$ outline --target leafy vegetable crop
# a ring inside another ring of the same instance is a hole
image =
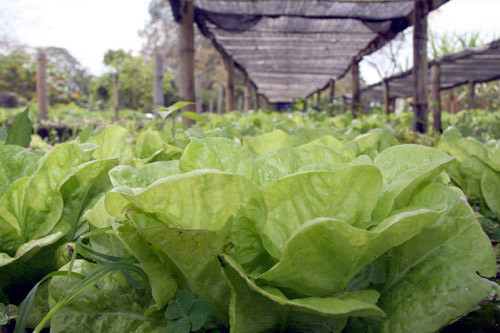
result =
[[[500,288],[492,279],[497,272],[494,252],[469,203],[463,201],[457,185],[470,197],[477,184],[487,206],[494,211],[495,203],[487,200],[492,182],[481,184],[485,173],[496,173],[495,150],[449,132],[442,137],[439,149],[410,144],[399,145],[391,132],[383,128],[368,129],[362,133],[333,130],[333,123],[318,125],[306,117],[248,114],[244,119],[231,114],[224,117],[197,117],[198,125],[188,128],[168,122],[163,128],[150,125],[134,136],[121,126],[113,125],[89,133],[81,140],[61,144],[44,154],[13,145],[0,146],[1,185],[0,190],[0,282],[3,323],[18,318],[18,325],[40,330],[45,326],[56,332],[183,332],[229,328],[233,332],[297,331],[302,332],[434,332],[498,298]],[[482,171],[481,176],[467,174],[468,158],[472,169]],[[480,147],[472,153],[461,144]],[[20,305],[19,315],[15,310],[6,304]]]

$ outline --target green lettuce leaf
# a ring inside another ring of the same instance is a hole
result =
[[[274,131],[264,134],[257,136],[250,137],[246,138],[243,142],[243,146],[251,152],[257,157],[266,153],[270,151],[275,150],[282,147],[291,147],[292,143],[290,138],[287,133],[281,130],[274,130]]]
[[[491,277],[496,274],[495,257],[489,240],[478,223],[470,206],[460,200],[459,196],[444,185],[435,183],[426,186],[411,200],[410,204],[421,206],[445,205],[448,207],[436,223],[428,227],[421,233],[397,248],[390,250],[386,257],[379,259],[379,269],[387,270],[386,281],[380,289],[382,295],[379,305],[389,316],[383,323],[382,332],[434,332],[469,312],[474,310],[485,300],[491,300],[495,293],[495,289],[490,282],[478,276]],[[369,287],[366,283],[370,279],[364,279],[365,284],[357,286],[362,289]],[[372,273],[373,277],[385,275],[378,273]]]
[[[213,169],[240,174],[250,180],[255,181],[257,176],[255,163],[252,154],[236,142],[225,138],[215,138],[201,139],[191,138],[191,142],[186,148],[179,162],[179,168],[181,172],[187,172],[199,169]]]
[[[135,168],[131,166],[123,165],[118,166],[112,169],[109,173],[113,186],[117,187],[124,186],[135,188],[144,188],[158,180],[179,173],[179,165],[178,161],[162,161],[158,162],[150,163],[139,168]]]
[[[494,212],[500,217],[500,173],[494,171],[490,168],[486,168],[482,176],[481,183],[481,190],[487,205]]]
[[[264,185],[262,189],[268,210],[268,217],[263,231],[266,250],[276,259],[280,258],[286,243],[295,230],[307,222],[319,217],[328,217],[337,219],[351,225],[363,228],[371,224],[371,214],[377,202],[382,186],[382,177],[379,170],[372,166],[361,166],[348,167],[335,172],[311,172],[295,174]]]
[[[96,159],[102,159],[119,158],[120,164],[133,164],[134,155],[131,147],[127,141],[129,134],[125,128],[117,125],[109,125],[99,134],[88,139],[87,142],[96,144],[99,146],[93,153],[93,157]]]
[[[263,286],[259,286],[246,275],[242,267],[230,256],[222,255],[223,268],[224,274],[231,288],[231,298],[229,308],[230,323],[231,331],[240,333],[249,332],[268,332],[273,330],[307,332],[340,332],[350,316],[374,316],[383,317],[386,315],[376,305],[379,296],[378,292],[371,290],[351,292],[345,292],[333,294],[328,297],[309,297],[297,299],[288,299],[279,289]]]
[[[152,312],[148,309],[153,304],[151,297],[144,289],[140,290],[132,288],[123,275],[116,273],[107,276],[99,280],[94,287],[88,289],[78,296],[68,304],[60,309],[52,318],[50,322],[50,332],[57,332],[73,333],[82,332],[108,332],[112,333],[133,332],[144,333],[155,332],[160,333],[167,324],[161,312]],[[49,284],[49,303],[52,308],[65,292],[67,279],[69,279],[68,288],[72,288],[81,281],[72,277],[54,277]],[[101,266],[82,260],[76,260],[73,267],[74,272],[86,275]],[[68,270],[67,264],[60,269]]]
[[[5,193],[8,188],[13,182],[22,177],[29,176],[36,170],[38,158],[35,154],[30,152],[24,148],[14,145],[5,145],[0,147],[0,197]]]
[[[390,217],[377,226],[373,231],[369,231],[357,228],[341,221],[327,218],[321,218],[310,221],[302,226],[294,232],[286,244],[280,261],[273,268],[258,277],[275,286],[289,288],[308,296],[328,296],[335,292],[344,291],[353,277],[366,265],[373,261],[388,250],[402,244],[421,232],[424,227],[431,225],[439,218],[441,212],[425,209],[415,209],[405,211]]]
[[[296,172],[298,167],[293,149],[288,147],[283,147],[268,152],[260,156],[255,160],[258,176],[258,184],[262,185]]]
[[[433,148],[415,145],[401,145],[388,148],[376,157],[374,161],[375,166],[379,168],[382,173],[384,181],[383,191],[373,215],[373,220],[377,223],[389,215],[391,211],[399,209],[407,206],[413,195],[419,191],[422,187],[431,182],[448,166],[453,162],[453,158],[449,157],[446,153]]]
[[[185,285],[195,294],[211,303],[217,316],[223,321],[226,315],[229,293],[221,272],[217,255],[224,252],[230,253],[250,271],[264,264],[267,259],[259,234],[264,225],[267,211],[260,189],[243,176],[212,170],[199,170],[184,174],[172,176],[156,182],[144,190],[134,193],[124,188],[115,189],[107,195],[105,202],[106,209],[113,217],[126,217],[137,231],[169,267],[180,285]],[[130,252],[136,253],[132,242]]]

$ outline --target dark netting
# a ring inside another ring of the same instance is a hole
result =
[[[457,53],[444,56],[431,62],[429,68],[433,64],[439,63],[441,67],[441,75],[440,90],[450,89],[465,84],[471,81],[478,83],[488,82],[500,79],[500,40],[497,40],[484,47],[466,50]],[[391,97],[407,98],[413,96],[413,89],[412,73],[411,70],[386,79],[389,85],[389,92]],[[362,89],[362,100],[368,102],[383,102],[383,89],[381,81],[366,88]],[[428,69],[428,88],[430,92],[432,87],[431,78],[431,71]]]
[[[379,48],[411,24],[414,0],[316,0],[312,1],[296,0],[193,0],[195,8],[195,20],[201,32],[212,41],[215,47],[225,56],[231,56],[238,68],[246,73],[261,93],[265,94],[271,102],[286,102],[298,97],[306,97],[316,91],[325,87],[330,79],[339,79],[345,75],[353,61]],[[174,17],[179,18],[180,0],[171,0]],[[437,8],[448,0],[430,0],[432,8]]]

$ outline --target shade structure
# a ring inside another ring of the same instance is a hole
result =
[[[345,75],[353,62],[359,61],[361,57],[378,49],[398,33],[412,24],[412,15],[414,8],[414,0],[308,0],[193,0],[195,11],[195,20],[200,30],[225,57],[230,57],[235,61],[235,66],[246,74],[261,93],[265,95],[270,102],[289,102],[298,97],[304,98],[313,93],[327,87],[330,79],[339,79]],[[170,0],[175,17],[179,20],[181,0]],[[437,8],[448,0],[431,0],[431,9]]]
[[[466,84],[470,82],[481,83],[500,80],[500,40],[496,40],[483,47],[469,49],[442,57],[434,60],[429,63],[429,67],[436,65],[440,65],[440,90],[445,90]],[[407,98],[412,96],[412,72],[410,70],[388,78],[390,97]],[[383,102],[383,91],[382,82],[379,82],[362,89],[362,100],[366,102]],[[431,71],[429,69],[428,88],[430,92],[432,88]]]

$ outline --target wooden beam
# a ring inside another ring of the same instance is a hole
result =
[[[251,81],[252,85],[252,89],[253,91],[252,96],[254,109],[257,110],[261,107],[259,107],[258,89],[256,85],[252,82]]]
[[[475,82],[473,81],[469,81],[468,86],[468,92],[469,96],[468,97],[468,102],[469,104],[468,107],[470,111],[476,107],[475,102]]]
[[[244,111],[247,112],[250,110],[251,110],[252,90],[252,85],[250,80],[247,76],[245,79],[245,92],[244,90],[245,100]]]
[[[354,61],[351,67],[352,75],[352,100],[351,109],[353,117],[356,117],[359,111],[360,103],[360,92],[359,71],[359,63],[358,61]]]
[[[181,19],[179,23],[179,53],[180,57],[179,70],[179,77],[180,85],[179,89],[181,101],[191,102],[195,103],[196,99],[195,90],[194,65],[194,55],[195,51],[194,46],[194,29],[193,25],[194,17],[194,12],[193,3],[190,1],[186,1],[181,9]],[[196,109],[194,104],[185,107],[184,110],[195,112]],[[191,124],[195,122],[189,119],[183,118],[186,123]]]
[[[226,87],[226,112],[229,112],[234,111],[235,107],[234,106],[234,91],[235,87],[234,80],[234,62],[232,58],[231,57],[227,57],[223,59],[225,60],[225,66],[227,74]]]
[[[46,75],[47,59],[45,53],[40,52],[38,56],[37,63],[37,76],[36,87],[38,106],[38,123],[41,120],[47,120],[47,84]]]
[[[155,60],[154,67],[153,94],[153,104],[155,109],[164,106],[164,101],[163,88],[164,82],[163,65],[164,61],[163,53],[156,51],[154,57]]]
[[[198,76],[195,82],[195,88],[196,86],[195,93],[196,103],[195,105],[196,113],[202,113],[203,109],[202,88],[202,75]]]
[[[417,132],[424,133],[428,131],[428,106],[427,83],[428,62],[427,59],[427,15],[429,11],[428,0],[415,0],[414,19],[413,46],[413,55],[414,59],[413,76],[414,100],[414,119],[413,130]]]
[[[391,114],[390,113],[390,91],[389,84],[387,79],[385,79],[382,81],[383,93],[384,113],[387,115]]]
[[[116,72],[113,76],[113,93],[114,99],[113,98],[114,117],[115,121],[118,121],[119,119],[119,74],[117,73]]]
[[[431,66],[431,67],[432,103],[433,126],[433,130],[437,133],[442,133],[441,111],[442,107],[441,100],[440,88],[441,82],[441,67],[438,63]]]
[[[330,79],[329,84],[329,99],[328,101],[330,105],[328,112],[329,117],[330,116],[333,116],[333,104],[335,96],[335,81],[334,79]]]
[[[219,85],[218,88],[217,106],[217,114],[222,114],[223,104],[223,99],[224,89],[222,85]]]

